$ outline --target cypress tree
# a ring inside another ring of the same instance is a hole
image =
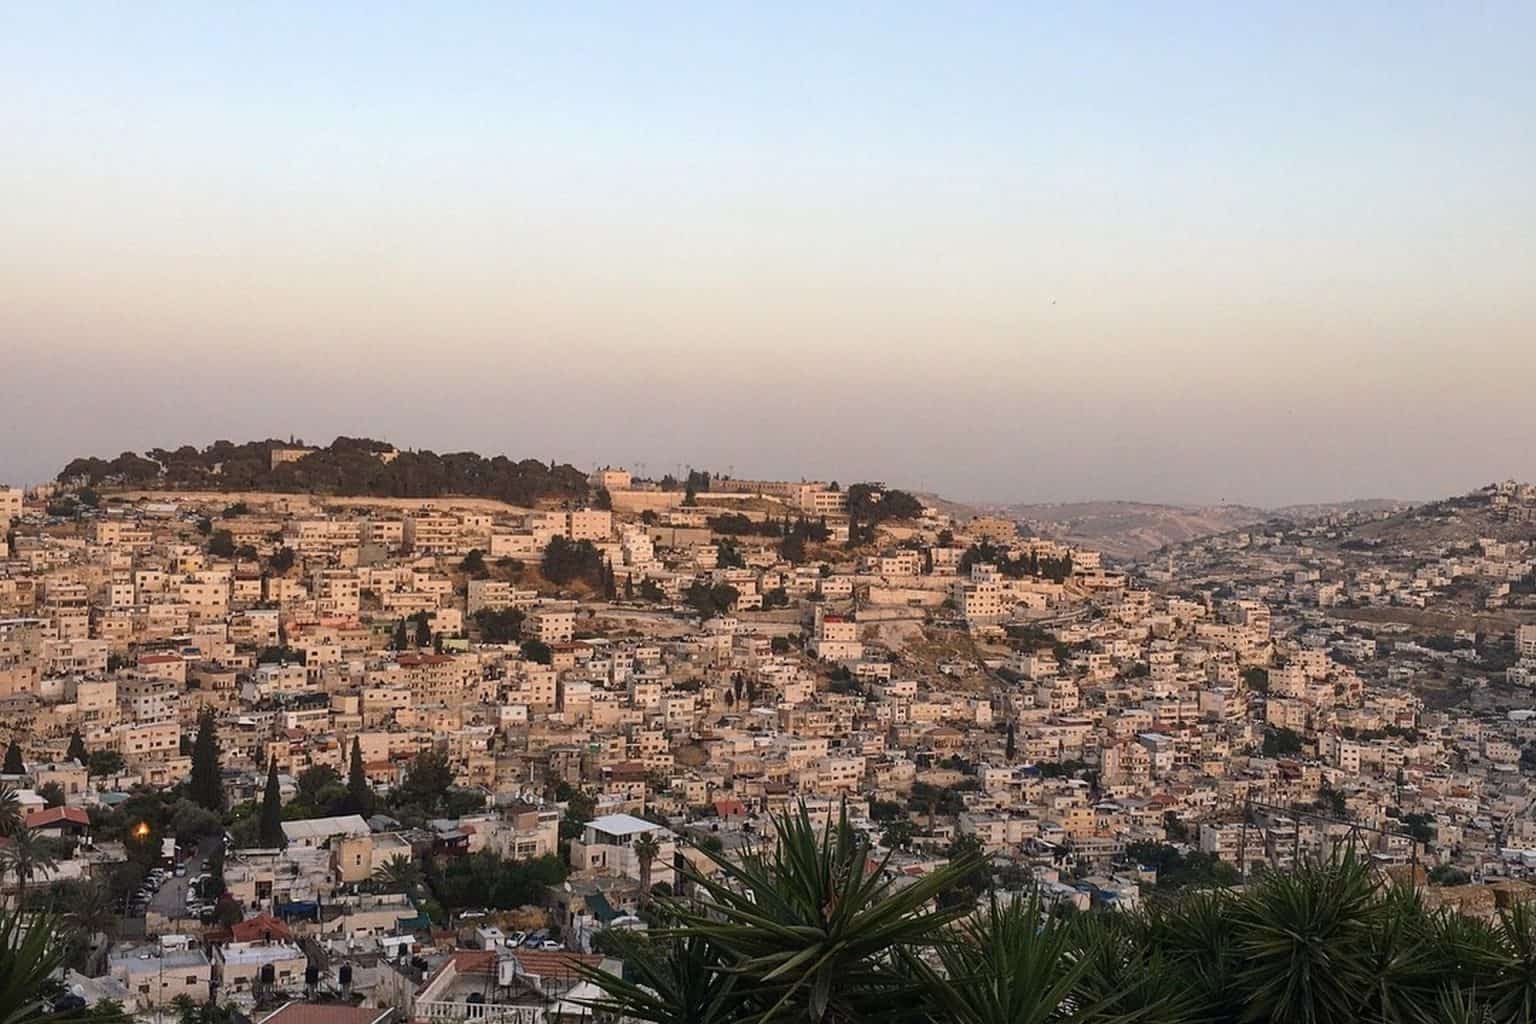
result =
[[[355,813],[367,814],[372,810],[373,793],[365,772],[359,739],[354,738],[351,755],[347,785],[349,801]]]
[[[269,760],[269,769],[260,810],[259,825],[259,842],[263,848],[282,848],[286,843],[282,827],[282,805],[275,756]]]
[[[205,708],[199,716],[198,729],[192,746],[191,759],[191,771],[188,789],[190,797],[194,802],[211,811],[222,812],[226,806],[226,796],[222,782],[220,760],[220,751],[215,720],[212,710]]]
[[[1015,723],[1009,722],[1007,730],[1005,756],[1008,761],[1012,761],[1015,757],[1016,751],[1016,746]]]
[[[7,775],[21,775],[26,773],[21,749],[13,737],[6,750],[3,764],[0,768],[0,772]]]
[[[397,651],[405,651],[409,645],[409,638],[405,621],[403,618],[398,621],[394,632],[392,644],[393,649]]]
[[[88,757],[88,753],[81,735],[77,728],[73,733],[66,753],[66,757],[84,765]]]

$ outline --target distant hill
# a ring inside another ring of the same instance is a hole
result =
[[[1177,506],[1125,501],[1100,501],[1051,504],[1008,505],[1001,511],[1023,522],[1032,533],[1093,548],[1112,558],[1137,558],[1164,546],[1264,522],[1272,516],[1265,510],[1238,505],[1202,506]]]
[[[1378,546],[1409,550],[1445,545],[1471,545],[1484,538],[1500,541],[1529,541],[1536,538],[1536,498],[1502,497],[1494,484],[1465,495],[1392,509],[1389,514],[1377,514],[1355,519],[1342,526],[1335,539],[1342,544]]]
[[[339,437],[323,448],[272,439],[239,443],[220,441],[201,449],[189,445],[172,450],[155,448],[142,455],[127,451],[111,459],[84,456],[70,461],[57,476],[64,483],[174,490],[266,491],[376,497],[425,498],[455,495],[492,498],[523,506],[551,500],[585,500],[590,492],[586,474],[573,466],[465,452],[400,451],[386,443],[364,438]]]
[[[1164,547],[1249,527],[1277,519],[1300,521],[1346,512],[1387,510],[1400,504],[1389,500],[1369,499],[1333,504],[1298,505],[1272,509],[1233,504],[1185,506],[1127,501],[1107,501],[1043,504],[1019,504],[1003,506],[991,511],[1015,518],[1034,534],[1096,549],[1115,559],[1137,559]]]

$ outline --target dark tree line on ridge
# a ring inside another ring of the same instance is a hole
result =
[[[92,487],[108,484],[153,488],[310,492],[350,496],[425,498],[453,495],[487,497],[527,506],[541,500],[584,501],[590,496],[587,475],[573,466],[465,452],[398,451],[388,462],[380,454],[395,451],[391,445],[370,439],[338,437],[330,445],[313,451],[299,460],[271,465],[271,451],[293,445],[274,439],[237,444],[221,440],[201,449],[188,445],[174,450],[152,449],[143,455],[127,451],[112,459],[81,457],[70,461],[57,476],[62,483],[81,482]]]

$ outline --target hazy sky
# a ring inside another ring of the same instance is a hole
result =
[[[45,479],[70,455],[263,436],[365,434],[412,446],[669,468],[685,463],[748,475],[877,479],[987,501],[1126,498],[1279,503],[1361,496],[1431,496],[1536,469],[1536,4],[1514,3],[741,4],[737,3],[204,3],[0,3],[0,481]]]

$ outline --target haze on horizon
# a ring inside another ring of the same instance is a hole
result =
[[[1108,499],[1271,505],[1375,496],[1426,498],[1509,477],[1536,478],[1536,79],[1528,68],[1536,6],[1365,3],[1350,5],[770,5],[379,5],[9,4],[0,16],[0,481],[45,480],[71,456],[274,436],[371,435],[409,446],[668,469],[689,464],[742,475],[875,479],[977,501]]]

